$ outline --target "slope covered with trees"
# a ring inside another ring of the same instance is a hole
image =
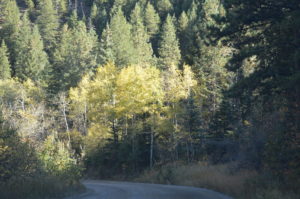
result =
[[[212,164],[236,163],[235,170],[248,169],[280,181],[285,190],[294,190],[299,186],[300,160],[299,112],[300,12],[299,0],[242,0],[31,0],[0,0],[0,178],[0,193],[23,182],[38,183],[35,179],[45,182],[49,188],[58,180],[63,179],[62,188],[75,186],[81,174],[105,178],[121,175],[126,177],[138,174],[146,169],[154,169],[166,165],[182,162],[187,164],[202,161]],[[32,191],[24,188],[24,198]],[[8,192],[5,198],[18,198]],[[63,189],[55,186],[51,189],[58,191]],[[42,189],[36,196],[47,191]]]

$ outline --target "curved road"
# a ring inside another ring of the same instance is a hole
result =
[[[164,185],[152,184],[136,183],[122,182],[100,181],[94,181],[90,180],[82,182],[87,188],[89,190],[85,193],[75,197],[75,196],[66,199],[233,199],[229,197],[216,192],[201,188],[188,187],[182,186]]]

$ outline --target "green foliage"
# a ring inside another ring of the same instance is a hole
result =
[[[181,33],[182,34],[186,31],[189,23],[189,20],[185,12],[182,12],[179,18],[178,23],[178,29]]]
[[[13,40],[15,37],[19,29],[20,13],[20,12],[15,0],[9,0],[7,1],[1,1],[0,9],[1,11],[1,28],[0,30],[1,40],[4,39],[8,40],[9,42],[13,42]]]
[[[114,56],[113,46],[114,46],[112,38],[112,32],[110,28],[109,24],[107,24],[106,28],[103,30],[100,41],[99,54],[99,63],[103,65],[104,64],[106,64],[110,62],[114,62],[116,59]]]
[[[3,39],[0,49],[0,78],[1,80],[10,78],[11,76],[11,71],[10,64],[8,58],[8,54],[6,45]]]
[[[134,56],[136,57],[136,63],[140,65],[145,65],[154,63],[153,62],[153,56],[152,58],[153,52],[152,47],[150,41],[150,39],[143,24],[142,15],[142,11],[139,5],[140,4],[137,4],[131,14],[131,18],[130,22],[132,26],[132,35],[134,46],[136,52]]]
[[[172,16],[168,15],[162,29],[160,45],[159,46],[159,56],[160,68],[165,69],[172,66],[173,65],[177,67],[179,64],[181,60],[181,55],[179,47],[179,42],[177,38],[175,26],[174,27]]]
[[[30,10],[34,9],[35,5],[35,3],[31,0],[24,0],[27,7],[28,9],[29,7],[29,11]]]
[[[46,173],[57,177],[62,180],[66,180],[71,184],[76,182],[80,179],[81,175],[81,171],[77,166],[75,160],[70,157],[70,154],[68,150],[63,143],[57,140],[56,140],[54,136],[49,136],[45,141],[42,146],[39,150],[39,158],[42,162],[42,166]]]
[[[44,45],[46,50],[51,50],[51,48],[53,48],[56,43],[57,31],[59,26],[58,15],[57,10],[54,9],[53,1],[51,0],[44,0],[39,2],[38,8],[38,12],[39,14],[37,18],[37,23],[43,39],[44,41]]]
[[[34,175],[38,172],[39,168],[38,162],[34,151],[32,147],[27,143],[23,143],[16,134],[16,132],[11,130],[5,129],[1,127],[0,136],[0,158],[1,162],[0,169],[0,182],[7,182],[15,178],[25,178]]]
[[[153,6],[149,1],[146,8],[145,7],[144,18],[145,26],[146,26],[148,34],[151,36],[149,37],[153,37],[158,34],[160,27],[160,18]]]
[[[20,30],[17,37],[16,46],[17,46],[16,53],[16,61],[14,66],[15,72],[17,77],[23,80],[31,79],[37,82],[40,82],[44,80],[49,66],[48,57],[44,50],[44,46],[37,25],[32,26],[31,22],[29,20],[26,12],[22,18],[22,22]]]
[[[16,132],[17,131],[9,130],[1,121],[0,140],[0,158],[1,162],[0,167],[0,197],[9,199],[22,198],[27,199],[38,198],[61,197],[67,194],[70,188],[83,189],[73,181],[78,179],[78,173],[80,170],[74,165],[68,167],[70,173],[59,178],[53,174],[57,174],[54,170],[59,170],[56,168],[49,173],[49,168],[45,172],[43,165],[47,164],[49,167],[52,165],[50,160],[45,158],[39,158],[38,153],[31,142],[20,139]],[[61,171],[62,165],[67,166],[66,161],[67,161],[66,152],[59,151],[55,152],[52,150],[51,152],[54,157],[50,158],[52,161],[55,157],[57,161],[66,158],[65,161],[60,161],[56,163],[60,170],[61,175]],[[52,149],[55,147],[49,147]],[[41,162],[42,159],[45,162]]]
[[[85,164],[88,173],[107,177],[118,174],[125,175],[136,173],[146,168],[181,161],[189,162],[207,160],[214,163],[236,161],[238,169],[245,167],[264,172],[271,172],[286,185],[284,189],[295,188],[299,183],[299,127],[298,123],[299,91],[299,37],[300,23],[299,4],[297,0],[280,0],[276,1],[262,0],[200,0],[89,0],[85,1],[69,0],[0,0],[0,110],[4,125],[16,130],[11,132],[16,138],[8,137],[0,140],[0,167],[5,175],[11,172],[7,166],[16,159],[26,166],[29,153],[37,163],[33,164],[40,174],[29,176],[30,171],[23,173],[12,167],[28,180],[23,183],[15,176],[5,184],[0,182],[0,198],[9,198],[13,195],[3,195],[1,190],[19,189],[19,193],[10,192],[17,198],[57,197],[56,192],[62,192],[78,181],[81,162]],[[161,172],[162,181],[172,181],[168,178],[173,173]],[[262,193],[257,197],[274,197],[275,193]],[[38,187],[36,191],[29,186]]]
[[[134,56],[136,52],[134,48],[134,44],[131,35],[131,26],[127,21],[123,14],[123,13],[120,7],[112,17],[110,24],[111,31],[112,33],[113,49],[115,60],[116,58],[115,62],[117,66],[124,66],[135,63],[135,61]]]
[[[1,15],[0,16],[0,37],[2,42],[3,38],[8,46],[8,47],[10,54],[10,59],[12,66],[15,61],[16,51],[16,40],[18,32],[20,29],[20,12],[15,0],[10,0],[8,1],[1,1],[0,10]]]
[[[54,92],[61,90],[66,90],[72,87],[77,85],[81,78],[83,74],[89,73],[95,68],[97,59],[97,52],[96,47],[98,43],[97,38],[93,30],[87,30],[87,29],[84,23],[80,21],[74,28],[70,28],[66,25],[63,27],[59,41],[59,45],[56,49],[54,53],[54,63],[53,65],[54,75],[51,83],[54,88],[52,88]]]
[[[171,0],[157,0],[156,3],[156,7],[160,15],[164,18],[169,14],[172,14],[173,8],[173,6],[171,2],[169,1]]]
[[[298,164],[296,159],[299,159],[299,154],[295,150],[299,145],[299,140],[296,138],[299,131],[299,127],[296,123],[298,113],[294,111],[298,105],[299,93],[295,86],[299,81],[299,47],[299,39],[295,35],[299,34],[300,17],[298,1],[288,1],[282,0],[277,2],[261,1],[225,1],[224,5],[226,12],[225,16],[219,16],[218,21],[225,21],[226,28],[219,28],[219,33],[238,50],[227,65],[229,69],[237,74],[245,69],[245,62],[249,64],[249,60],[255,61],[250,65],[254,68],[251,73],[246,76],[241,75],[235,85],[230,89],[229,94],[230,98],[240,100],[240,107],[243,119],[253,120],[257,126],[251,128],[260,130],[266,137],[262,142],[265,147],[265,156],[263,159],[264,164],[279,176],[297,182],[292,175],[287,175],[287,173],[299,174]],[[261,116],[260,120],[262,128],[258,125],[257,116],[260,112]],[[248,134],[245,125],[241,132],[242,135]],[[272,121],[273,116],[278,114],[278,119]],[[248,13],[246,17],[243,13]],[[264,9],[259,9],[263,7],[267,7]],[[276,129],[272,128],[277,125]]]
[[[55,0],[53,4],[55,8],[58,13],[58,14],[62,15],[66,13],[69,5],[68,4],[67,0]]]

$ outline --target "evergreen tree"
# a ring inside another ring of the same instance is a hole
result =
[[[110,26],[112,33],[112,38],[114,46],[113,45],[114,57],[116,58],[116,62],[115,62],[117,66],[125,66],[134,63],[135,59],[134,58],[135,51],[133,41],[131,35],[131,26],[127,21],[123,14],[123,13],[120,7],[113,17],[112,17],[111,21]]]
[[[147,1],[149,0],[139,0],[135,2],[135,1],[132,2],[138,3],[142,10],[144,10],[149,2]]]
[[[168,15],[162,29],[160,45],[158,51],[159,49],[159,58],[160,66],[162,69],[166,69],[174,64],[177,68],[179,64],[181,59],[181,55],[179,47],[179,43],[176,35],[176,31],[175,27],[173,23],[172,16]]]
[[[1,13],[0,18],[1,19],[0,24],[1,29],[0,30],[0,36],[1,40],[4,39],[6,40],[8,44],[12,43],[19,29],[20,13],[20,12],[15,0],[7,0],[9,1],[4,1],[0,3],[2,4],[0,8]]]
[[[54,0],[53,3],[54,8],[59,15],[62,15],[66,13],[67,11],[68,2],[67,1],[69,0]]]
[[[180,16],[178,22],[178,29],[180,33],[180,34],[184,34],[187,29],[189,24],[189,20],[187,16],[185,11],[183,11]]]
[[[47,55],[44,50],[44,46],[37,26],[32,27],[32,25],[29,20],[26,12],[22,18],[22,22],[19,33],[17,37],[16,46],[17,46],[16,50],[17,54],[16,57],[15,70],[16,76],[22,80],[31,79],[37,81],[43,80],[44,76],[43,75],[49,64]]]
[[[126,3],[126,1],[124,0],[114,0],[112,8],[110,10],[110,16],[112,17],[118,13],[120,8],[122,11],[123,9],[123,8]]]
[[[57,12],[54,8],[52,1],[53,0],[44,0],[39,2],[38,7],[38,11],[39,15],[37,18],[37,23],[43,39],[44,41],[45,49],[49,51],[52,47],[53,48],[56,42],[57,31],[59,26],[58,16]]]
[[[107,24],[107,25],[103,32],[102,33],[100,42],[99,55],[99,63],[102,65],[106,64],[110,62],[115,62],[116,57],[115,59],[114,55],[113,48],[114,45],[112,39],[112,34],[111,30],[109,26],[109,24]]]
[[[195,44],[192,49],[198,49],[194,52],[196,56],[191,57],[187,57],[187,59],[191,59],[194,64],[194,71],[196,71],[200,83],[203,87],[201,93],[203,97],[202,113],[201,116],[203,121],[204,121],[202,126],[204,129],[208,128],[209,124],[220,107],[223,100],[223,92],[228,89],[232,82],[233,74],[229,72],[225,66],[229,59],[232,49],[221,44],[221,42],[214,44],[209,39],[211,32],[210,27],[217,26],[215,21],[211,16],[220,14],[220,2],[217,0],[212,0],[203,3],[200,12],[202,16],[196,19],[197,26],[194,31],[196,31],[195,40]],[[195,2],[190,9],[189,13],[189,17],[192,21],[195,20],[194,13],[197,8]],[[187,49],[186,53],[191,54],[189,49]],[[188,31],[192,31],[191,29]]]
[[[264,125],[260,131],[266,135],[267,139],[264,144],[265,150],[264,162],[269,169],[276,175],[284,179],[294,180],[299,179],[299,166],[300,153],[295,149],[300,147],[300,142],[297,138],[299,134],[299,102],[300,96],[299,87],[300,77],[299,67],[300,61],[299,56],[300,52],[299,50],[300,42],[299,38],[300,22],[299,12],[300,6],[298,0],[280,0],[276,1],[260,0],[244,0],[243,2],[239,1],[229,1],[224,4],[226,12],[225,16],[219,18],[220,25],[226,25],[226,27],[219,27],[215,34],[226,38],[226,43],[230,43],[237,51],[227,65],[230,70],[237,73],[243,69],[245,60],[254,58],[255,62],[253,71],[246,76],[239,78],[237,83],[230,89],[229,96],[234,99],[238,98],[247,110],[246,115],[252,119],[257,119],[250,115],[254,113],[253,108],[261,106],[259,120],[263,121]],[[245,135],[250,134],[247,129],[243,131]],[[228,24],[220,23],[227,20]],[[262,106],[258,103],[262,100]],[[255,124],[253,128],[257,131]]]
[[[147,31],[151,38],[158,34],[160,26],[160,18],[153,6],[149,1],[145,10],[144,15],[144,19],[145,25],[147,29]]]
[[[182,61],[187,64],[194,65],[194,58],[197,53],[199,46],[196,45],[196,34],[198,31],[197,26],[199,26],[198,24],[202,22],[203,16],[202,18],[201,12],[198,12],[198,4],[196,4],[194,0],[190,6],[190,7],[187,11],[187,12],[183,11],[180,16],[178,22],[178,31],[179,35],[180,47],[182,54]],[[196,20],[199,19],[199,21]]]
[[[35,5],[33,1],[31,0],[25,0],[25,3],[28,9],[30,10],[34,9]]]
[[[187,12],[187,17],[188,15],[189,20],[191,23],[195,22],[195,21],[199,16],[200,18],[202,13],[201,10],[198,9],[199,5],[199,3],[195,3],[197,2],[193,0],[191,5]],[[207,1],[204,3],[208,3],[208,4],[213,1]],[[210,12],[210,14],[214,14],[212,13]],[[219,0],[215,0],[217,1],[219,1]],[[216,1],[214,0],[212,0],[214,1]],[[210,15],[209,17],[211,17]]]
[[[10,56],[10,60],[13,66],[14,62],[15,64],[16,50],[16,39],[18,32],[20,28],[19,26],[20,24],[20,12],[15,0],[10,0],[6,1],[2,1],[1,3],[0,10],[0,39],[2,40],[4,39],[7,45],[9,51]]]
[[[72,12],[68,18],[67,23],[70,28],[72,28],[72,29],[77,27],[79,23],[79,21],[77,11],[72,11]]]
[[[149,37],[143,24],[142,17],[141,9],[138,3],[135,7],[131,14],[131,20],[130,20],[132,27],[132,35],[135,51],[136,49],[136,53],[134,56],[136,57],[136,61],[139,65],[143,65],[152,64],[153,62],[153,56],[152,58],[153,52],[152,47],[150,41],[149,42]]]
[[[92,6],[91,11],[90,17],[95,28],[96,28],[96,31],[100,36],[102,32],[105,29],[108,22],[108,18],[109,18],[105,7],[103,6],[100,7],[94,2]]]
[[[7,79],[9,79],[11,77],[10,64],[8,58],[8,54],[6,45],[3,39],[2,44],[0,48],[0,80]]]
[[[94,1],[93,4],[91,8],[90,14],[90,18],[93,20],[95,20],[97,18],[98,12],[98,7],[96,3]]]
[[[178,32],[180,44],[180,48],[182,53],[183,61],[187,63],[191,63],[188,60],[188,56],[192,56],[189,53],[189,51],[191,47],[191,43],[189,42],[191,39],[191,35],[190,33],[192,32],[189,28],[190,23],[185,11],[183,11],[180,16],[178,22]]]
[[[97,57],[97,52],[96,48],[98,44],[96,33],[93,29],[89,30],[88,31],[84,23],[85,22],[80,21],[75,23],[78,24],[73,28],[69,28],[65,24],[61,33],[61,37],[59,41],[59,45],[56,49],[54,53],[54,75],[51,84],[53,92],[57,92],[61,90],[65,91],[66,90],[77,85],[81,78],[83,74],[92,72],[96,65]]]
[[[169,14],[172,14],[173,10],[173,6],[171,2],[169,1],[171,0],[157,0],[156,3],[156,7],[161,17],[164,18]]]

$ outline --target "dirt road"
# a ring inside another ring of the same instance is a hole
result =
[[[119,182],[101,181],[84,181],[83,184],[87,187],[88,191],[80,196],[73,196],[66,199],[233,199],[229,197],[216,192],[205,189],[199,188],[179,186],[167,185],[148,184],[140,183]]]

